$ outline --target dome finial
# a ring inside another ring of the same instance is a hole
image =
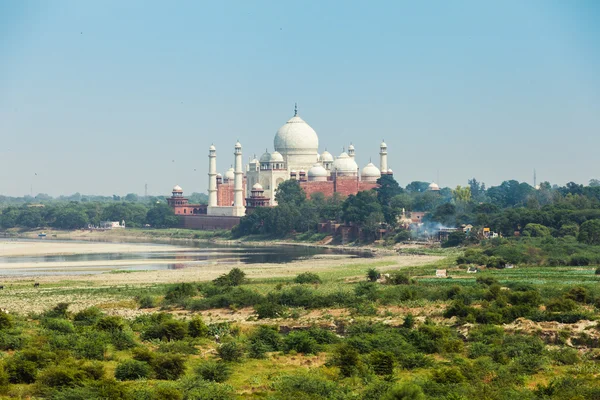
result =
[[[297,116],[298,112],[297,107],[297,103],[295,103],[294,112],[294,116]]]

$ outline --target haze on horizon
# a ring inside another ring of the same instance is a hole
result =
[[[439,173],[440,185],[453,187],[473,177],[491,187],[511,178],[531,183],[534,167],[539,181],[585,183],[600,176],[600,25],[600,3],[590,0],[571,2],[534,0],[530,1],[480,2],[467,0],[452,2],[377,2],[370,5],[348,2],[251,2],[137,1],[121,2],[30,1],[0,2],[0,195],[51,194],[143,194],[147,182],[149,194],[166,194],[177,183],[187,192],[207,192],[208,146],[214,142],[218,152],[218,170],[224,172],[233,161],[233,147],[237,139],[243,144],[244,158],[273,149],[274,132],[293,115],[294,102],[298,102],[299,114],[319,133],[320,149],[338,155],[351,141],[355,146],[359,166],[378,159],[378,144],[384,138],[389,148],[389,164],[402,187],[414,180],[433,181]]]

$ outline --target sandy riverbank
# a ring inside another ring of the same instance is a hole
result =
[[[117,253],[150,252],[163,252],[177,250],[192,250],[193,248],[187,248],[179,246],[164,245],[158,244],[137,244],[121,243],[99,242],[68,242],[48,240],[20,241],[16,240],[0,239],[0,257],[15,256],[34,256],[57,255],[88,254]]]

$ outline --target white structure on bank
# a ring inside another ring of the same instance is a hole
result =
[[[227,182],[234,180],[234,197],[233,206],[219,206],[220,194],[217,181],[219,176],[216,170],[216,151],[213,145],[209,149],[209,200],[208,215],[226,215],[237,216],[244,215],[243,199],[252,197],[252,188],[259,184],[265,198],[269,199],[271,205],[276,205],[275,196],[277,187],[286,180],[294,179],[306,182],[317,182],[334,181],[339,177],[354,178],[358,181],[376,182],[383,174],[391,174],[387,161],[387,144],[381,143],[380,149],[380,169],[370,162],[361,171],[356,162],[354,145],[350,144],[347,152],[343,151],[337,158],[326,150],[319,154],[319,139],[315,130],[301,118],[295,108],[294,116],[278,129],[274,138],[274,152],[269,152],[267,148],[259,159],[253,157],[244,169],[242,165],[242,148],[238,141],[235,146],[235,169],[227,171],[224,175],[222,181]],[[243,193],[244,170],[246,193]]]

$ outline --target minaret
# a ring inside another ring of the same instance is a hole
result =
[[[245,208],[243,202],[243,178],[242,155],[242,147],[239,141],[235,144],[234,154],[235,158],[234,179],[234,205],[233,216],[241,216],[245,215]]]
[[[355,157],[355,149],[352,143],[351,143],[348,148],[348,154],[351,159],[354,159]]]
[[[386,174],[388,170],[387,155],[387,146],[386,144],[383,140],[380,146],[380,170],[382,174]]]
[[[216,160],[216,149],[214,145],[211,145],[209,149],[209,174],[208,172],[209,180],[209,186],[208,190],[209,194],[208,205],[210,207],[217,207],[217,186],[216,177],[217,173]]]

